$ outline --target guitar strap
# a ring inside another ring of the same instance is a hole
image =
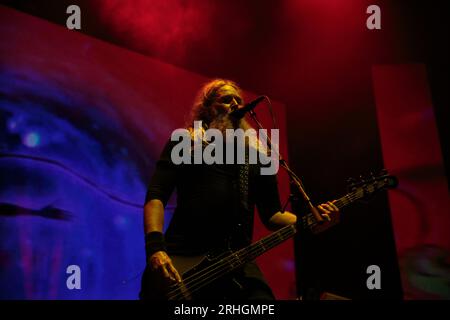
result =
[[[245,158],[245,163],[239,166],[239,182],[238,180],[240,194],[239,195],[240,200],[240,204],[243,210],[248,211],[249,209],[248,197],[249,173],[249,157],[247,152],[246,151]]]
[[[236,231],[240,234],[236,236],[241,237],[241,241],[248,244],[251,243],[251,236],[253,228],[253,212],[250,208],[249,199],[249,173],[250,169],[248,152],[246,152],[245,157],[245,163],[240,165],[239,166],[238,184],[239,194],[239,207],[237,211],[239,215],[237,218],[242,229]]]
[[[237,207],[235,213],[235,221],[238,225],[234,227],[229,243],[230,247],[248,245],[251,241],[251,236],[250,236],[253,226],[252,212],[249,209],[249,162],[248,151],[245,154],[245,163],[238,165],[238,173],[237,182],[238,188],[237,203]],[[231,284],[237,290],[241,291],[245,288],[234,275],[231,279]]]

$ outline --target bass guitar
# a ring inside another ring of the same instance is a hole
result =
[[[198,256],[170,256],[175,267],[182,276],[182,282],[167,286],[162,283],[163,278],[159,275],[149,275],[149,282],[151,295],[150,299],[160,300],[164,298],[168,300],[188,300],[192,299],[192,295],[206,286],[228,274],[280,244],[294,236],[300,226],[296,225],[288,225],[252,244],[239,250],[235,251],[227,250],[218,255],[216,254],[210,254]],[[385,171],[377,177],[373,176],[368,180],[357,183],[353,183],[349,193],[338,199],[334,203],[338,208],[342,208],[358,200],[372,195],[378,191],[397,187],[397,180],[394,176],[390,176]],[[301,227],[308,227],[313,229],[317,224],[313,215],[310,213],[300,218]]]

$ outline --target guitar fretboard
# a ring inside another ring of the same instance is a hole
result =
[[[289,239],[295,235],[297,231],[297,227],[294,225],[288,225],[256,242],[247,247],[240,250],[232,254],[221,261],[226,269],[233,270],[253,260],[267,251],[275,247],[281,243]],[[375,186],[368,186],[366,190],[360,189],[353,192],[349,193],[335,201],[335,205],[339,208],[343,208],[353,202],[364,197],[366,192],[371,193],[376,190]],[[303,226],[314,227],[317,223],[312,213],[310,213],[302,217],[303,222]]]

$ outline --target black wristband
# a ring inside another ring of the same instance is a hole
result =
[[[163,251],[165,252],[167,250],[165,240],[163,233],[155,231],[151,232],[150,232],[145,235],[145,246],[146,254],[147,258],[148,258],[156,252],[159,251]]]

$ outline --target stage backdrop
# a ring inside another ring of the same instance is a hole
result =
[[[378,123],[383,151],[384,164],[399,178],[399,187],[388,194],[393,223],[396,246],[401,274],[402,285],[405,299],[450,299],[450,278],[449,263],[450,241],[448,231],[450,223],[450,207],[448,183],[446,177],[431,95],[429,89],[425,64],[407,64],[403,65],[377,65],[373,67],[374,92],[376,99]]]
[[[207,78],[114,46],[4,7],[0,7],[0,164],[0,233],[1,299],[137,299],[141,275],[145,265],[142,210],[147,185],[162,147],[174,129],[183,125],[196,93]],[[291,240],[258,259],[278,299],[295,298],[294,266]],[[287,158],[285,110],[281,103],[273,102],[281,130],[281,150]],[[81,273],[81,289],[69,289],[66,282],[73,272],[68,266],[79,266]],[[286,199],[288,187],[286,176],[282,175],[279,180],[282,199]],[[257,220],[255,239],[267,233]],[[267,113],[262,105],[259,112],[264,124],[269,125]],[[170,219],[173,208],[173,200],[167,209],[166,225]],[[254,98],[254,94],[245,91],[246,100]]]

